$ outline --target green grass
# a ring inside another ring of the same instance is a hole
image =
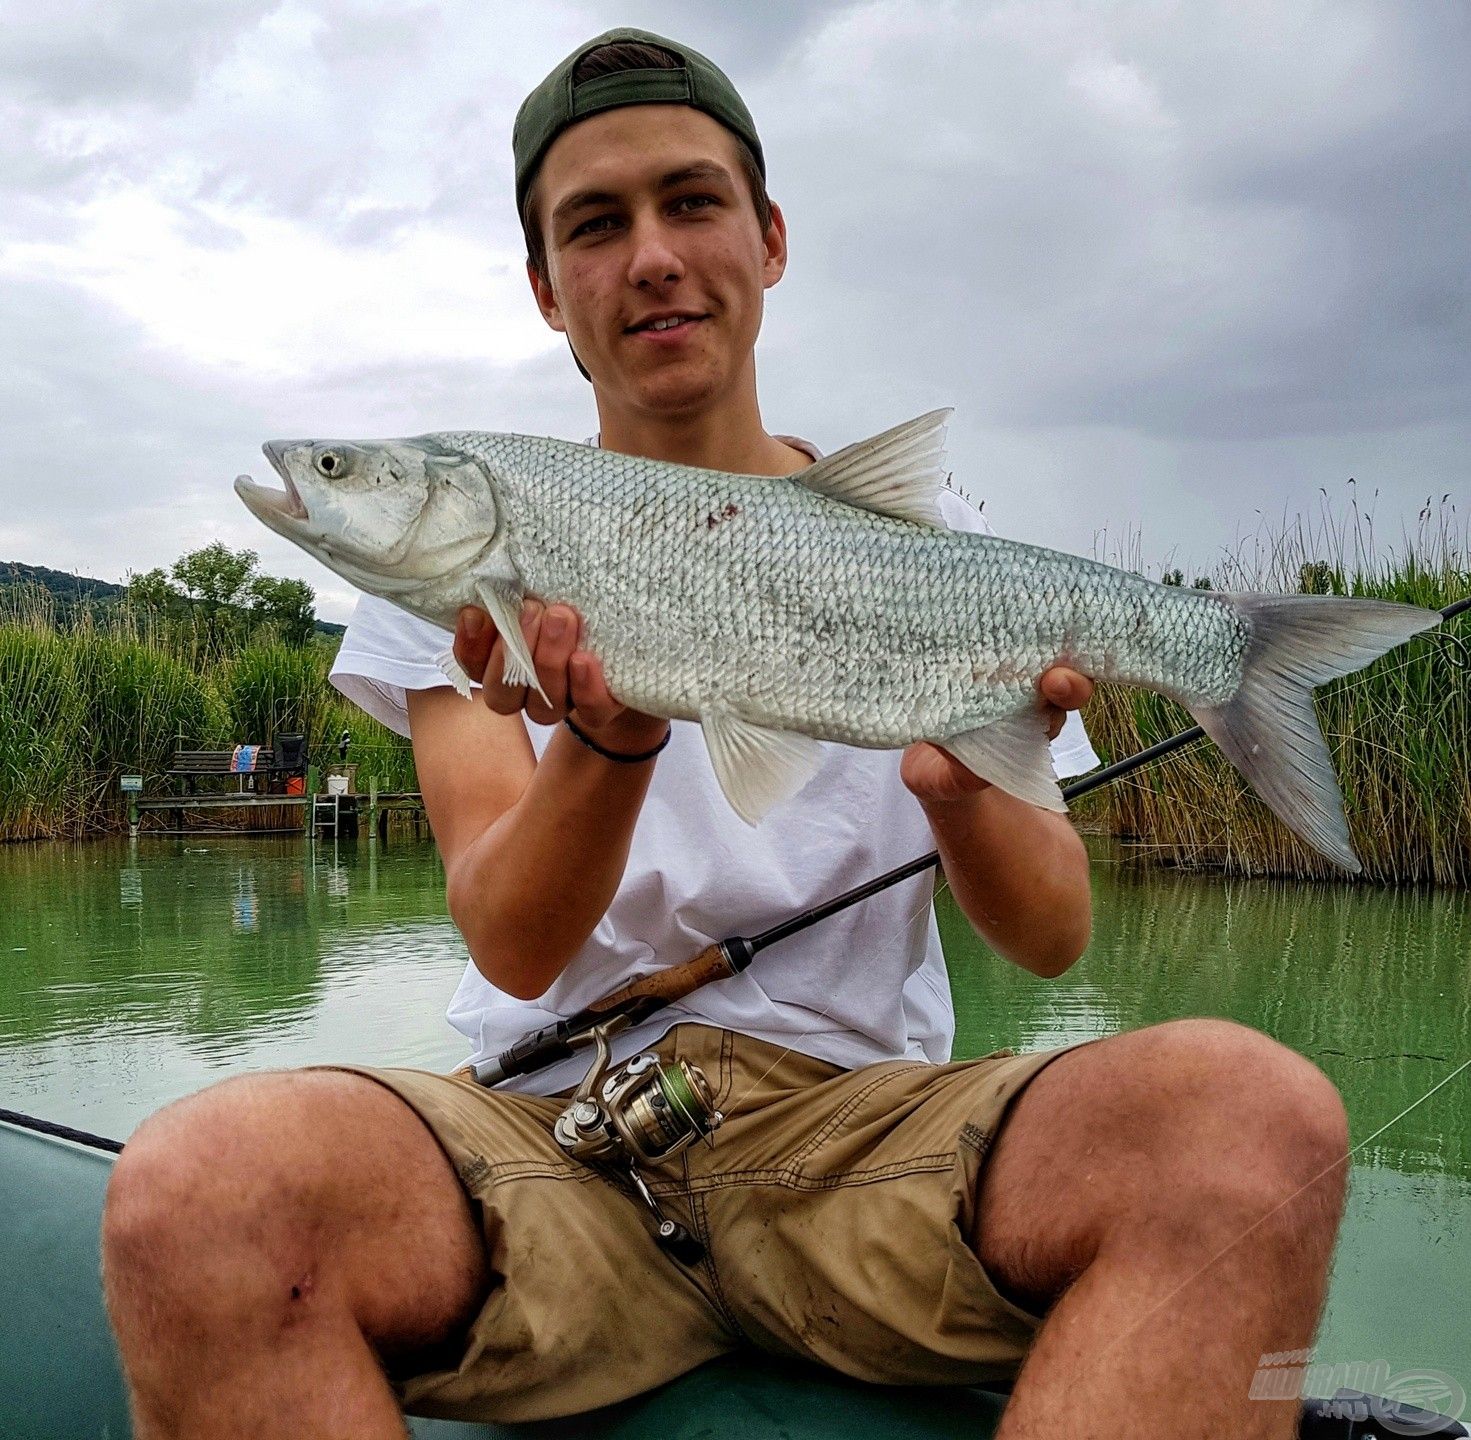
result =
[[[1334,757],[1354,844],[1370,879],[1471,886],[1471,615],[1464,615],[1317,692],[1318,717]],[[1467,525],[1447,497],[1422,509],[1416,531],[1387,546],[1376,541],[1372,518],[1352,503],[1338,516],[1326,502],[1320,515],[1257,534],[1220,560],[1204,578],[1217,590],[1327,593],[1384,598],[1439,609],[1471,593],[1471,544]],[[1252,793],[1209,742],[1203,741],[1079,803],[1078,814],[1086,824],[1135,842],[1140,857],[1185,868],[1304,877],[1339,877],[1343,873],[1296,840]],[[1085,716],[1096,749],[1108,762],[1133,753],[1192,724],[1185,710],[1151,693],[1101,685]],[[1138,570],[1137,549],[1123,561]]]
[[[159,624],[121,605],[102,615],[59,614],[52,598],[37,586],[0,595],[0,840],[73,838],[122,829],[126,815],[118,783],[123,773],[141,774],[149,794],[169,789],[165,774],[176,748],[225,748],[240,742],[271,744],[280,733],[305,733],[312,762],[335,762],[338,735],[349,730],[361,789],[375,776],[381,790],[416,790],[410,745],[345,700],[327,681],[333,650],[317,643],[301,649],[285,645],[269,630],[256,632],[241,648],[230,649],[192,625]],[[267,813],[258,823],[279,824]]]

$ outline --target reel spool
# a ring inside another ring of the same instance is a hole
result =
[[[724,1118],[714,1106],[712,1089],[703,1071],[683,1059],[666,1065],[655,1052],[644,1052],[611,1069],[607,1032],[618,1026],[598,1026],[591,1035],[598,1052],[589,1072],[555,1123],[554,1133],[559,1146],[574,1160],[621,1170],[656,1219],[656,1241],[684,1264],[697,1264],[705,1249],[685,1227],[665,1217],[639,1171],[639,1165],[659,1165],[700,1139],[713,1145],[712,1134]]]

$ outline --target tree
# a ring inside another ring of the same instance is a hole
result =
[[[146,572],[128,572],[126,594],[126,600],[137,608],[165,615],[172,613],[180,606],[184,598],[182,591],[160,566]]]
[[[128,577],[127,599],[140,608],[197,624],[211,643],[243,641],[254,623],[272,624],[287,644],[300,647],[310,643],[315,630],[314,591],[306,582],[259,574],[257,553],[250,550],[233,551],[219,541],[182,555],[166,573],[161,567]]]
[[[286,644],[301,646],[309,643],[315,630],[314,589],[300,579],[283,579],[267,576],[258,576],[252,581],[251,590],[254,613],[259,619],[277,625]]]
[[[258,554],[250,550],[232,551],[221,542],[214,543],[181,556],[171,567],[172,576],[190,598],[203,602],[210,611],[214,612],[225,606],[246,607],[251,601],[251,587],[257,575]]]
[[[250,550],[233,551],[220,542],[215,542],[181,556],[171,567],[172,577],[198,607],[205,634],[214,642],[235,641],[241,637],[247,612],[252,602],[252,586],[257,577],[258,554]]]

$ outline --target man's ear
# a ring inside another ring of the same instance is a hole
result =
[[[550,281],[540,273],[528,258],[526,266],[528,279],[538,306],[547,324],[555,331],[566,333],[566,325]]]
[[[786,267],[788,253],[786,223],[780,208],[775,202],[770,202],[771,222],[763,236],[766,254],[763,264],[763,288],[771,288],[782,278]]]

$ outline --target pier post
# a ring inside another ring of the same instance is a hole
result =
[[[304,799],[304,832],[309,839],[315,837],[315,800],[318,782],[318,767],[314,764],[309,764],[307,773]]]

